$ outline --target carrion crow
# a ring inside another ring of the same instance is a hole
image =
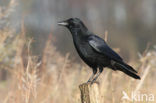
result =
[[[64,26],[68,28],[72,35],[74,45],[79,55],[86,64],[92,68],[93,72],[92,76],[91,76],[87,82],[87,83],[89,82],[94,83],[95,81],[102,72],[104,67],[107,67],[112,69],[113,70],[119,70],[136,79],[140,79],[141,78],[137,75],[137,71],[133,69],[134,68],[124,62],[122,58],[114,51],[110,48],[104,40],[91,32],[90,32],[80,19],[76,18],[71,18],[69,19],[64,21],[58,22],[58,25]]]

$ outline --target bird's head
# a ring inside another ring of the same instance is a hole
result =
[[[60,22],[58,22],[58,25],[64,26],[68,28],[69,30],[73,30],[78,29],[76,30],[81,29],[85,29],[83,30],[87,29],[81,20],[77,18],[71,18]]]

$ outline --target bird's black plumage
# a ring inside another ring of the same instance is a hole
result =
[[[91,67],[93,71],[93,74],[88,81],[93,83],[101,73],[102,72],[104,67],[108,67],[114,70],[119,70],[136,79],[140,79],[140,77],[135,73],[137,73],[132,67],[125,63],[124,62],[122,58],[114,51],[111,49],[103,39],[97,36],[90,32],[80,19],[76,18],[70,18],[70,19],[60,22],[57,24],[64,26],[68,28],[72,35],[74,44],[77,51],[79,55],[83,60],[83,61]],[[99,69],[99,71],[97,74],[97,69]]]

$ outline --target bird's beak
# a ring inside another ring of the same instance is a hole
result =
[[[68,22],[66,21],[62,21],[57,23],[59,24],[57,25],[64,26],[68,26]]]

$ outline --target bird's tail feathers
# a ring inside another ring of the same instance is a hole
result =
[[[116,69],[121,71],[132,77],[136,79],[140,79],[140,78],[136,73],[138,72],[132,68],[132,67],[124,63],[117,63],[117,61],[114,65]]]
[[[131,71],[135,73],[137,73],[137,71],[131,67],[132,66],[125,64],[127,63],[117,63],[120,65],[124,67],[125,68],[126,68]]]

